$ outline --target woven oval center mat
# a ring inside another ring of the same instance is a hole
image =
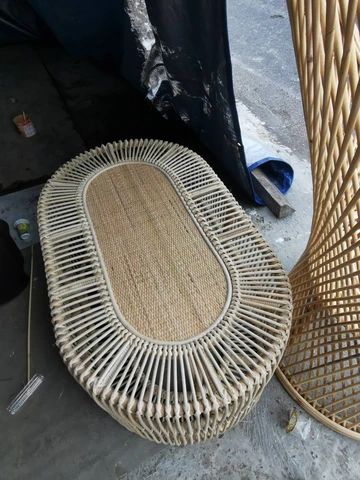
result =
[[[101,172],[91,179],[86,189],[85,200],[88,216],[93,228],[99,254],[112,296],[120,317],[139,334],[158,341],[182,341],[200,335],[218,320],[225,307],[229,291],[224,265],[200,230],[167,176],[153,165],[132,163],[116,166]]]

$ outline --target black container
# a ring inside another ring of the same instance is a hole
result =
[[[27,286],[29,279],[24,270],[24,259],[14,240],[10,236],[8,223],[0,219],[0,304],[6,303],[15,297]]]

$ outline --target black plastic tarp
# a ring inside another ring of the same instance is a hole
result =
[[[0,0],[0,42],[4,44],[18,41],[55,38],[67,51],[76,56],[94,61],[123,77],[137,89],[166,117],[170,118],[175,113],[189,126],[199,139],[211,152],[217,166],[217,172],[222,172],[235,193],[253,198],[251,183],[245,160],[233,91],[230,54],[228,42],[225,0],[110,0],[101,3],[97,0],[78,1],[70,0]]]
[[[250,194],[248,172],[245,162],[233,90],[231,65],[228,42],[225,1],[213,0],[160,0],[154,1],[148,0],[147,4],[150,21],[156,33],[155,38],[160,48],[172,95],[171,104],[183,120],[190,125],[202,141],[213,153],[226,169],[231,178],[236,179],[239,188]]]

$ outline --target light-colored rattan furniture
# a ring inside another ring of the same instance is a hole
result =
[[[80,155],[57,171],[43,189],[39,203],[38,218],[55,334],[62,357],[74,377],[102,408],[128,429],[156,442],[180,445],[202,441],[221,434],[242,419],[254,405],[274,372],[283,353],[290,329],[291,297],[288,280],[279,262],[231,194],[202,158],[184,147],[161,141],[136,140],[109,144]]]
[[[290,276],[294,300],[293,324],[289,344],[281,364],[279,378],[290,393],[309,412],[330,427],[353,438],[360,439],[360,188],[360,85],[359,80],[360,58],[359,23],[360,1],[324,0],[314,1],[290,0],[288,4],[302,92],[303,103],[311,154],[314,196],[314,211],[311,235],[306,250]]]

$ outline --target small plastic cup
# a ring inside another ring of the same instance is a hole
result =
[[[26,219],[21,218],[15,221],[14,226],[20,238],[25,241],[29,241],[31,235],[30,234],[30,222]]]

